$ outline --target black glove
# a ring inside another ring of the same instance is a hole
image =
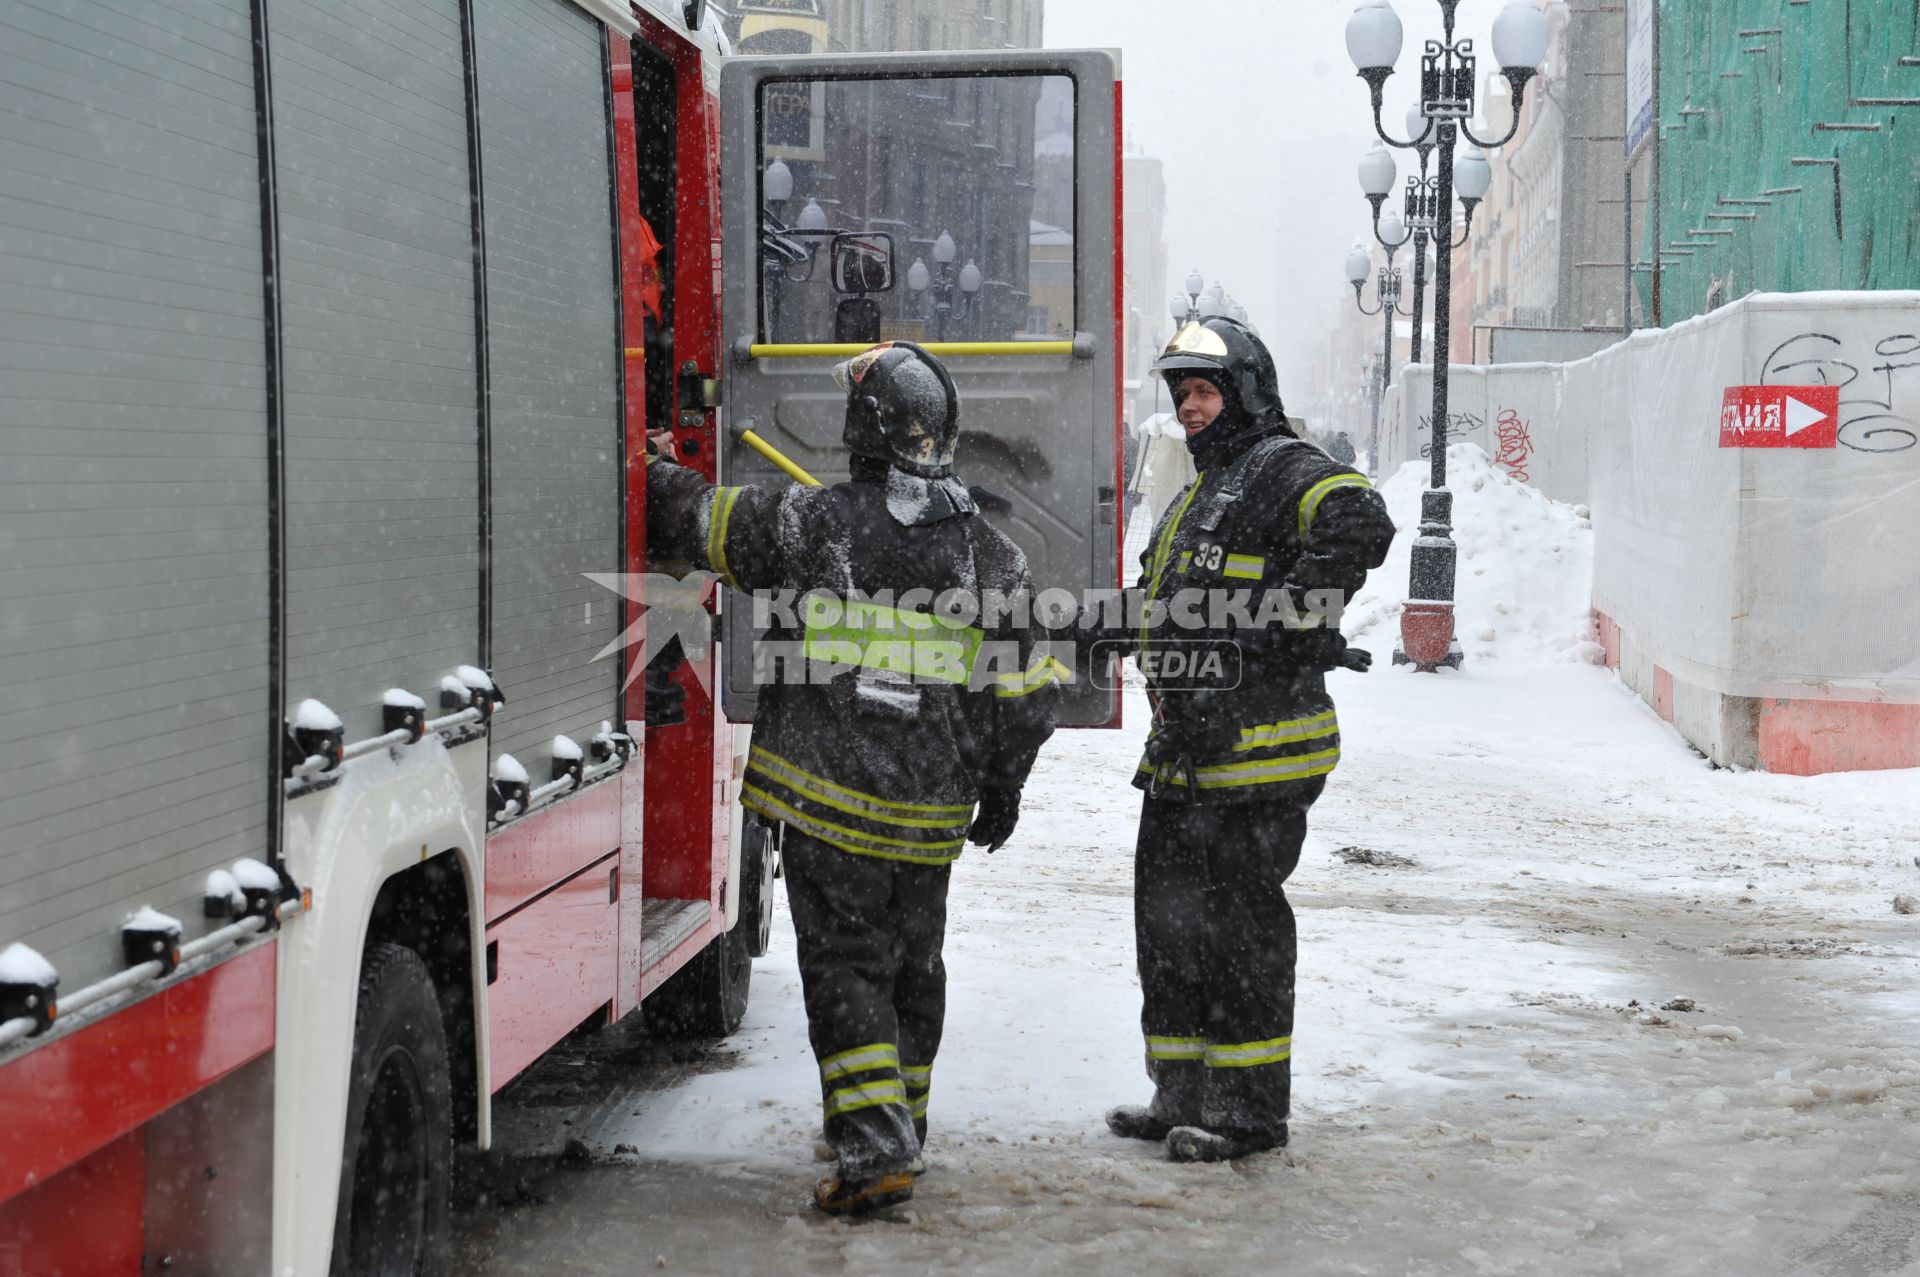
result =
[[[1325,628],[1292,631],[1288,637],[1287,655],[1301,668],[1319,671],[1344,668],[1364,673],[1370,668],[1372,661],[1371,653],[1350,646],[1337,630]]]
[[[671,675],[684,658],[680,642],[676,635],[644,670],[644,719],[649,728],[684,723],[687,719],[685,704],[687,690],[671,680]]]
[[[986,846],[990,854],[1008,840],[1018,823],[1020,794],[1019,789],[983,788],[980,794],[978,810],[967,835],[972,844]]]
[[[1226,706],[1214,695],[1188,694],[1184,696],[1166,698],[1146,745],[1146,761],[1155,764],[1185,759],[1190,761],[1227,754],[1240,739],[1238,723],[1226,712]]]

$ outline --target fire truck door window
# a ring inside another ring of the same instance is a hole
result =
[[[677,122],[674,66],[665,56],[637,40],[633,48],[634,89],[639,207],[642,221],[640,255],[651,260],[651,269],[643,262],[641,327],[645,352],[646,418],[649,432],[672,427],[674,419],[673,290],[676,231],[674,194],[677,168]]]
[[[1075,85],[1065,75],[990,75],[926,78],[775,80],[761,86],[759,103],[761,194],[761,334],[773,343],[886,340],[953,341],[1062,340],[1075,335]],[[890,234],[895,249],[890,288],[868,292],[841,291],[848,283],[886,278],[882,271],[834,274],[830,248],[837,234]]]

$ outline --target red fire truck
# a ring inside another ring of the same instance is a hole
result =
[[[888,336],[921,338],[946,354],[963,394],[964,473],[1049,586],[1076,590],[1116,579],[1120,317],[1117,67],[1104,52],[724,57],[729,33],[701,3],[615,0],[13,0],[0,45],[0,1274],[444,1272],[452,1147],[489,1145],[491,1097],[567,1034],[638,1012],[665,1029],[720,1036],[737,1027],[772,914],[778,832],[742,816],[735,794],[752,713],[752,608],[709,597],[712,616],[668,645],[647,644],[644,452],[648,434],[671,429],[681,457],[730,482],[785,482],[745,432],[827,483],[845,475],[830,361]],[[779,6],[733,20],[743,47],[778,50]],[[1112,696],[1081,687],[1065,700],[1068,722],[1112,722]]]

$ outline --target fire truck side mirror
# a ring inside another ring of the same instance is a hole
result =
[[[834,289],[841,293],[861,294],[890,291],[894,285],[895,246],[892,234],[884,232],[844,232],[833,236],[830,252],[830,276]]]

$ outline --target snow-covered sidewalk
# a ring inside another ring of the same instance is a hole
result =
[[[929,1174],[910,1208],[890,1220],[855,1226],[818,1217],[802,1204],[817,1163],[818,1097],[787,918],[762,961],[732,1067],[584,1105],[563,1130],[553,1109],[501,1111],[500,1130],[521,1149],[584,1139],[601,1175],[676,1186],[670,1210],[633,1223],[632,1242],[681,1271],[1312,1273],[1920,1273],[1920,1183],[1913,1152],[1920,1087],[1920,918],[1895,912],[1894,897],[1920,893],[1920,775],[1910,772],[1799,778],[1715,771],[1608,672],[1584,662],[1585,519],[1461,457],[1461,671],[1422,676],[1387,666],[1404,545],[1349,620],[1380,661],[1369,675],[1335,674],[1345,757],[1313,815],[1305,856],[1290,885],[1301,934],[1292,1148],[1230,1166],[1171,1166],[1158,1148],[1110,1137],[1100,1118],[1107,1106],[1146,1098],[1132,929],[1132,848],[1140,795],[1129,786],[1146,712],[1135,697],[1124,732],[1060,731],[1042,754],[1014,841],[993,857],[972,849],[953,871],[947,1038],[934,1073]],[[487,1271],[604,1253],[604,1231],[507,1229]],[[1400,506],[1419,485],[1403,473],[1385,491]]]
[[[1714,772],[1606,672],[1588,666],[1488,667],[1427,677],[1390,669],[1337,677],[1346,759],[1321,803],[1292,893],[1302,930],[1293,1148],[1232,1167],[1176,1167],[1102,1129],[1104,1107],[1145,1097],[1131,926],[1131,848],[1138,794],[1125,785],[1140,732],[1061,732],[1046,751],[1016,840],[992,858],[973,851],[956,867],[948,951],[951,991],[947,1040],[935,1072],[933,1165],[906,1223],[861,1228],[815,1218],[795,1204],[816,1165],[817,1095],[786,919],[757,974],[736,1063],[589,1124],[596,1156],[629,1144],[644,1156],[756,1181],[783,1212],[784,1267],[1010,1272],[1087,1270],[1138,1260],[1160,1272],[1219,1272],[1224,1262],[1260,1262],[1312,1272],[1892,1272],[1920,1258],[1920,1178],[1911,1171],[1915,1109],[1920,1106],[1920,918],[1895,915],[1891,898],[1920,889],[1920,788],[1911,772],[1804,779]],[[1348,864],[1338,852],[1355,846],[1411,859],[1398,868]]]

